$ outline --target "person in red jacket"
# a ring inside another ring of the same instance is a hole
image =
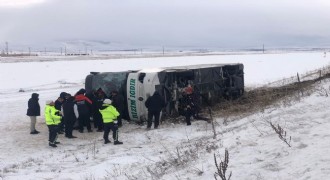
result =
[[[79,128],[79,132],[82,133],[83,133],[84,129],[84,125],[85,127],[86,125],[88,132],[92,132],[90,121],[90,119],[92,111],[92,101],[88,98],[85,95],[86,92],[85,89],[80,89],[75,95],[75,100],[78,107],[79,117],[78,116]]]

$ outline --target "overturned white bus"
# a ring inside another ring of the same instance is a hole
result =
[[[173,115],[180,114],[179,106],[180,98],[182,98],[182,90],[189,85],[193,87],[195,92],[199,95],[200,99],[198,101],[202,104],[210,105],[219,101],[223,98],[236,98],[240,96],[244,93],[244,81],[243,64],[202,64],[198,65],[193,65],[174,67],[170,67],[151,69],[144,69],[136,71],[112,72],[91,72],[91,74],[86,77],[85,86],[87,93],[89,93],[100,88],[108,95],[115,90],[125,98],[125,114],[123,115],[124,119],[128,119],[136,121],[144,121],[147,117],[147,110],[144,104],[148,96],[157,91],[162,95],[166,103],[166,108],[162,111],[168,115]]]

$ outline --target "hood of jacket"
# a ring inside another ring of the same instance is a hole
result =
[[[34,99],[38,100],[39,94],[35,93],[32,93],[31,98]]]

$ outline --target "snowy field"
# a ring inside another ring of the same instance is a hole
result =
[[[304,179],[330,179],[330,133],[330,112],[329,108],[330,98],[320,91],[316,91],[296,102],[280,104],[276,106],[268,107],[264,111],[223,124],[223,117],[215,117],[216,123],[217,138],[213,140],[213,134],[211,124],[201,121],[193,121],[191,126],[187,127],[185,123],[179,124],[160,124],[160,129],[147,131],[146,127],[125,123],[120,130],[119,139],[125,143],[119,147],[112,144],[103,145],[102,133],[98,132],[80,134],[74,130],[74,135],[78,139],[69,139],[59,136],[60,145],[55,149],[48,147],[48,130],[45,124],[43,115],[37,118],[37,130],[42,132],[37,135],[29,135],[29,119],[26,115],[27,102],[33,92],[39,93],[42,115],[46,100],[50,99],[55,100],[62,91],[73,94],[83,86],[84,78],[92,71],[120,71],[147,68],[177,66],[195,64],[236,63],[244,63],[245,83],[248,88],[265,85],[271,82],[324,67],[329,65],[330,57],[326,57],[320,52],[301,53],[224,55],[180,57],[113,59],[103,60],[59,61],[23,62],[14,58],[0,63],[0,117],[0,179],[129,179],[212,179],[216,169],[214,162],[214,153],[218,157],[218,161],[224,158],[224,148],[229,150],[229,164],[228,171],[232,173],[232,179],[247,180],[255,179],[262,180],[276,179],[281,180]],[[290,148],[280,139],[266,121],[271,121],[282,126],[292,138]],[[314,88],[329,90],[330,80],[325,80]]]

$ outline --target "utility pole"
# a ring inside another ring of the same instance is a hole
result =
[[[62,46],[60,49],[60,54],[62,57]]]
[[[65,45],[65,57],[67,54],[67,50]]]
[[[8,42],[5,42],[6,47],[6,51],[5,49],[7,56],[9,53]]]
[[[264,53],[264,43],[263,45],[263,55]]]
[[[29,56],[31,56],[31,48],[30,47],[28,48],[29,52]]]
[[[163,49],[163,56],[164,54],[164,46],[162,47]]]

